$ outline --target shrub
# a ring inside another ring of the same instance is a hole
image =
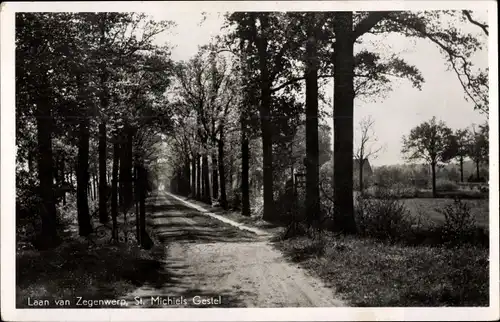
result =
[[[355,214],[358,229],[360,234],[366,236],[384,240],[386,239],[394,241],[404,239],[406,235],[410,232],[414,221],[409,211],[404,204],[389,193],[385,193],[380,195],[378,199],[366,199],[361,196],[357,198],[357,205]]]
[[[459,190],[459,187],[457,183],[449,180],[443,179],[438,179],[436,182],[436,190],[439,191],[455,191]]]
[[[392,187],[391,195],[397,198],[416,198],[418,193],[418,189],[416,187],[403,184],[399,183],[395,183]]]
[[[328,177],[320,177],[320,182],[319,186],[320,192],[320,200],[322,209],[322,213],[328,215],[326,216],[331,216],[333,212],[333,183],[332,178]]]
[[[274,206],[276,211],[276,215],[275,220],[278,223],[288,224],[294,221],[302,221],[305,217],[305,189],[301,187],[294,191],[293,185],[289,184],[286,188],[280,191],[275,191],[275,202]]]
[[[229,204],[231,208],[235,210],[240,209],[241,205],[241,201],[242,197],[241,198],[241,193],[240,189],[232,189],[232,193],[231,193],[229,198],[228,199],[228,204]]]
[[[448,242],[455,243],[470,241],[476,232],[476,221],[472,213],[469,205],[458,198],[454,198],[456,199],[442,208],[436,208],[436,211],[442,214],[445,219],[442,229],[443,234],[446,238]]]
[[[376,198],[386,198],[393,199],[410,198],[414,198],[418,197],[419,192],[417,188],[400,183],[395,183],[387,187],[377,185],[365,190],[364,193],[366,196],[370,196]]]

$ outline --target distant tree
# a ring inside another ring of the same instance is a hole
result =
[[[481,132],[483,143],[482,148],[483,160],[482,160],[485,165],[489,165],[489,124],[487,120],[484,124],[480,125],[479,126]]]
[[[450,146],[450,142],[452,137],[452,130],[446,126],[444,122],[441,121],[437,122],[435,116],[429,121],[425,122],[413,128],[408,136],[403,136],[403,145],[402,152],[408,160],[424,160],[431,166],[432,174],[432,187],[433,197],[436,197],[436,165],[440,162],[449,162],[449,155],[448,150]]]
[[[463,171],[464,159],[469,155],[469,147],[470,133],[468,129],[457,129],[451,137],[450,145],[447,151],[448,156],[447,157],[451,159],[455,158],[459,161],[460,169],[460,181],[464,183],[464,169]]]
[[[461,175],[457,170],[456,167],[451,167],[448,171],[446,175],[447,175],[447,179],[450,180],[455,181],[462,180]]]
[[[489,141],[488,143],[489,128],[487,124],[485,125],[480,125],[478,130],[475,125],[472,126],[472,130],[469,132],[468,149],[468,155],[474,162],[476,166],[476,180],[479,181],[480,179],[480,167],[481,163],[488,163],[489,153]]]
[[[375,157],[376,155],[382,148],[381,146],[374,146],[377,139],[374,134],[373,129],[374,121],[370,116],[363,119],[359,122],[359,126],[361,135],[358,148],[354,154],[359,168],[359,185],[360,193],[363,193],[363,168],[367,160],[371,157]]]

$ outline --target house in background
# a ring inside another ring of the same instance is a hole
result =
[[[363,178],[365,179],[369,179],[373,175],[373,171],[371,166],[369,160],[365,158],[363,164]],[[353,176],[357,178],[359,175],[359,159],[355,158],[354,160],[353,158]]]
[[[368,183],[373,175],[373,170],[370,163],[368,159],[365,159],[363,166],[363,177],[364,181]],[[321,166],[320,172],[321,172],[323,176],[329,176],[333,181],[333,158]],[[354,158],[353,161],[353,183],[356,188],[359,183],[359,164],[358,159]]]

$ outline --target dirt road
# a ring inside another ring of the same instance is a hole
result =
[[[158,251],[164,260],[149,283],[139,287],[129,297],[138,299],[139,307],[294,307],[328,307],[345,305],[332,291],[296,265],[286,261],[281,253],[272,247],[265,236],[258,236],[253,233],[239,229],[203,214],[164,194],[158,194],[151,198],[151,227],[162,243]]]

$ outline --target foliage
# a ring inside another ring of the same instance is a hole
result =
[[[489,156],[489,127],[488,123],[484,124],[485,125],[480,125],[478,129],[473,125],[469,135],[467,147],[469,157],[477,164],[484,163],[488,164]]]
[[[457,191],[459,188],[456,182],[450,180],[442,179],[438,179],[436,182],[436,189],[439,191]]]
[[[169,85],[171,65],[168,47],[153,45],[154,37],[172,26],[170,21],[153,21],[144,14],[126,13],[20,13],[16,18],[16,129],[16,151],[18,188],[16,202],[19,211],[37,214],[41,202],[48,202],[35,197],[41,195],[37,180],[40,174],[38,162],[52,152],[52,169],[44,169],[51,172],[54,180],[52,190],[55,204],[64,203],[75,193],[75,184],[96,186],[100,144],[97,126],[104,121],[108,136],[104,142],[116,137],[123,129],[125,124],[134,129],[133,146],[134,160],[147,166],[151,166],[151,158],[156,132],[169,130],[169,112],[165,107],[163,93]],[[47,124],[45,135],[51,138],[49,147],[45,146],[41,156],[37,125],[41,119]],[[83,176],[75,175],[82,162],[88,163],[88,172]],[[89,160],[80,159],[84,150],[85,140],[89,146]],[[89,131],[88,140],[81,136],[81,128]],[[88,193],[93,203],[97,197],[90,188]],[[107,152],[105,166],[110,165],[111,153]],[[90,182],[79,182],[84,177],[89,177]],[[46,106],[41,116],[40,105]]]
[[[384,166],[376,167],[373,171],[374,181],[377,186],[383,188],[389,188],[393,185],[398,183],[405,185],[411,184],[414,179],[414,184],[418,184],[419,179],[428,178],[428,172],[421,176],[418,168],[413,170],[407,167],[393,165],[391,166]]]
[[[408,160],[416,160],[421,159],[430,164],[440,162],[449,162],[447,150],[449,148],[452,134],[450,129],[442,121],[437,122],[435,116],[429,121],[425,122],[418,126],[412,129],[408,136],[403,137],[403,147],[402,151],[406,156]]]
[[[469,140],[470,136],[468,129],[457,129],[451,137],[450,146],[447,152],[451,154],[448,158],[455,158],[459,160],[467,157],[469,153],[468,149],[470,144]]]
[[[449,68],[455,72],[463,88],[465,99],[472,102],[474,108],[486,114],[489,109],[489,95],[488,68],[484,69],[475,68],[470,59],[476,51],[483,49],[485,37],[489,36],[486,30],[483,35],[471,32],[465,32],[458,26],[465,22],[475,21],[471,16],[469,11],[435,10],[437,11],[414,11],[394,12],[387,15],[385,20],[378,27],[375,32],[379,33],[398,30],[407,36],[426,39],[435,44],[445,56]],[[487,30],[487,25],[480,23],[483,27]]]
[[[395,241],[404,239],[405,235],[411,231],[411,227],[414,222],[413,218],[404,203],[394,198],[390,192],[385,191],[377,196],[377,199],[368,199],[361,197],[357,197],[356,219],[357,226],[361,235],[378,239]]]
[[[446,237],[445,238],[455,243],[458,241],[467,241],[470,237],[476,227],[476,222],[474,214],[472,213],[469,205],[458,198],[456,198],[453,202],[449,203],[442,208],[437,208],[436,211],[443,215],[445,219],[442,230]]]

